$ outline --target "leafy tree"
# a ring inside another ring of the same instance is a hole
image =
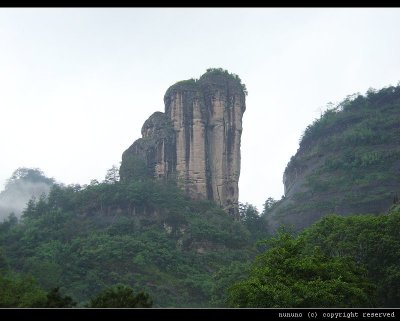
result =
[[[342,217],[335,215],[330,215],[325,217],[302,232],[302,236],[307,244],[307,249],[310,253],[314,247],[318,246],[325,255],[337,257],[343,257],[350,256],[367,269],[367,277],[377,286],[378,304],[379,307],[400,307],[400,268],[399,264],[400,254],[400,235],[398,231],[398,226],[400,226],[400,209],[399,205],[395,205],[393,209],[386,215],[354,215],[346,217]]]
[[[274,206],[277,202],[278,201],[271,197],[269,197],[265,202],[263,208],[263,210],[262,215],[264,216],[270,214]]]
[[[213,306],[218,307],[226,307],[227,305],[228,295],[226,290],[234,284],[238,282],[247,278],[249,270],[249,262],[233,262],[227,266],[222,268],[215,274],[213,278],[213,282],[211,302]]]
[[[129,155],[125,157],[121,165],[119,173],[122,180],[145,180],[149,178],[150,177],[149,170],[145,161],[141,158],[137,156]]]
[[[4,253],[4,249],[1,247],[0,248],[0,274],[3,270],[4,271],[8,270],[9,266],[7,260],[7,259]]]
[[[38,307],[45,307],[46,303],[46,293],[40,287],[34,278],[29,276],[24,276],[13,274],[0,274],[0,308],[15,308]]]
[[[60,282],[62,275],[62,266],[55,262],[54,258],[57,248],[52,249],[53,244],[49,242],[49,243],[41,245],[38,252],[38,257],[31,258],[27,258],[25,265],[29,266],[29,272],[32,273],[43,288],[47,289],[56,287]],[[54,243],[60,243],[55,241]]]
[[[77,303],[69,296],[62,296],[59,291],[59,287],[55,287],[57,288],[50,289],[48,293],[47,292],[47,297],[46,308],[70,308],[76,306]]]
[[[374,305],[374,286],[367,280],[365,275],[366,271],[355,263],[353,259],[340,257],[330,257],[325,255],[317,248],[310,254],[304,254],[304,242],[302,238],[295,238],[287,233],[279,232],[276,238],[269,240],[272,246],[264,253],[258,256],[252,267],[249,278],[234,285],[230,288],[228,301],[231,307],[258,307],[281,308],[306,307],[370,307]]]
[[[262,217],[260,215],[256,207],[248,203],[242,204],[244,203],[239,203],[239,215],[240,219],[244,224],[249,231],[250,231],[252,240],[255,241],[266,238],[268,234],[268,224],[266,220]]]
[[[14,212],[10,213],[6,219],[1,223],[0,228],[0,233],[3,232],[7,232],[18,223],[18,219]]]
[[[200,79],[201,79],[208,75],[222,75],[227,76],[233,80],[237,81],[240,84],[244,94],[248,96],[248,92],[246,86],[237,74],[231,73],[229,71],[222,68],[209,68],[205,71],[207,72],[201,76]]]
[[[104,182],[110,184],[118,182],[120,178],[119,173],[119,168],[115,165],[114,165],[109,169],[108,169],[106,174]]]
[[[141,292],[135,295],[133,289],[129,287],[122,285],[117,285],[117,286],[108,288],[99,293],[97,296],[90,300],[88,307],[93,308],[151,308],[153,303],[151,298],[147,293]]]
[[[34,183],[42,182],[51,185],[55,182],[53,178],[49,178],[44,175],[43,171],[38,168],[29,168],[21,167],[14,171],[9,179],[8,179],[6,184],[6,188],[11,185],[17,182],[18,181],[28,181]]]
[[[251,204],[247,203],[243,204],[244,203],[239,203],[239,216],[241,220],[246,222],[247,221],[257,220],[259,218],[259,214],[257,208]]]
[[[0,275],[0,308],[68,308],[76,306],[76,304],[70,296],[62,296],[59,292],[59,286],[48,291],[48,294],[40,287],[35,278],[28,276],[3,271]]]

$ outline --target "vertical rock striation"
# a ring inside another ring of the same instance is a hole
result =
[[[158,112],[153,114],[144,124],[142,130],[142,138],[136,141],[123,154],[120,172],[121,179],[140,177],[140,172],[157,178],[176,177],[178,183],[190,197],[197,199],[206,199],[213,200],[219,204],[228,212],[234,216],[238,216],[238,184],[240,173],[240,148],[242,128],[242,117],[245,110],[245,97],[246,91],[239,78],[221,69],[211,69],[197,80],[193,79],[179,82],[169,88],[164,97],[165,113]]]

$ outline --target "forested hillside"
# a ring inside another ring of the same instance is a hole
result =
[[[352,95],[337,106],[329,108],[322,116],[307,127],[301,139],[299,148],[288,164],[284,173],[285,197],[275,205],[270,216],[270,223],[275,229],[281,224],[293,224],[297,230],[308,226],[324,215],[332,213],[343,215],[366,213],[376,214],[386,211],[397,197],[400,191],[400,126],[400,86],[374,90],[369,90],[366,95]]]
[[[236,221],[217,206],[207,201],[192,201],[172,182],[153,181],[149,179],[126,182],[111,181],[100,183],[94,182],[87,187],[54,185],[48,197],[29,202],[19,223],[14,215],[0,225],[1,262],[3,270],[32,275],[45,290],[60,287],[61,294],[70,296],[82,306],[103,289],[118,284],[129,286],[138,292],[144,291],[150,295],[156,307],[199,307],[220,305],[226,291],[219,285],[224,283],[226,278],[231,278],[231,269],[237,272],[238,267],[246,266],[255,253],[254,235],[266,236],[266,229],[259,224],[260,220],[258,214],[246,216],[247,208],[242,209],[242,221]]]
[[[274,308],[319,307],[323,308],[400,307],[400,236],[399,232],[400,220],[400,207],[397,203],[387,214],[375,215],[353,215],[346,217],[335,215],[328,215],[296,235],[280,230],[273,238],[266,242],[266,250],[253,262],[248,277],[229,288],[229,305],[236,307],[269,307]]]

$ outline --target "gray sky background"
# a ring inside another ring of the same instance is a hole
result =
[[[282,174],[291,156],[295,154],[302,131],[326,109],[328,102],[338,103],[351,94],[359,92],[363,94],[371,87],[378,89],[391,85],[397,85],[400,79],[400,8],[344,8],[340,9],[318,8],[281,9],[277,8],[121,8],[30,8],[18,9],[0,8],[0,189],[17,167],[38,167],[59,182],[87,184],[93,179],[102,180],[107,170],[114,164],[119,165],[122,152],[139,137],[142,124],[154,111],[164,111],[163,96],[168,87],[178,81],[198,77],[211,67],[221,67],[239,75],[248,88],[247,109],[243,117],[242,160],[240,183],[240,201],[255,204],[261,211],[263,202],[270,196],[279,200],[283,193]]]

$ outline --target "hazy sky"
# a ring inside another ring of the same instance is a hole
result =
[[[221,67],[239,75],[248,88],[247,107],[243,120],[240,201],[252,203],[259,208],[269,196],[279,199],[283,193],[282,174],[290,158],[297,151],[299,139],[306,126],[319,116],[329,102],[338,103],[348,95],[358,92],[364,94],[370,87],[377,88],[398,84],[400,77],[400,8],[349,9],[213,8],[66,8],[18,9],[0,8],[0,190],[17,167],[38,167],[59,182],[87,184],[92,179],[102,180],[107,170],[114,164],[119,166],[122,152],[139,137],[142,124],[154,111],[164,111],[163,97],[166,89],[177,81],[198,77],[211,67]]]

